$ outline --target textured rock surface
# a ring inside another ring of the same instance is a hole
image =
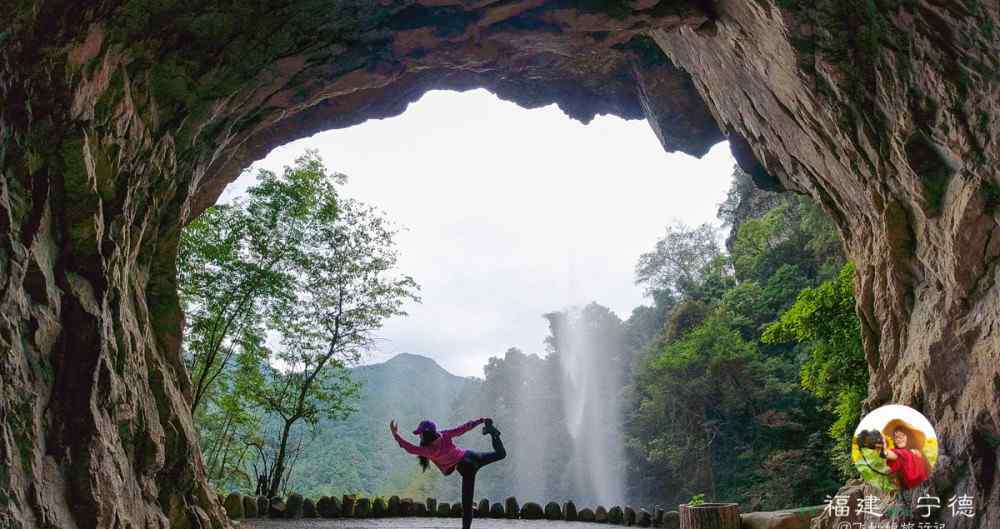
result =
[[[675,63],[690,72],[720,124],[747,139],[755,157],[785,187],[808,193],[825,205],[838,224],[849,254],[858,265],[856,292],[871,380],[867,408],[891,402],[909,404],[928,416],[937,429],[944,458],[934,474],[932,493],[973,495],[984,513],[978,520],[948,519],[949,526],[1000,526],[1000,486],[995,470],[999,446],[994,440],[1000,430],[1000,351],[995,327],[998,320],[997,258],[1000,254],[997,205],[1000,86],[997,82],[997,4],[993,2],[887,2],[891,8],[873,12],[851,2],[792,2],[788,11],[760,2],[721,2],[718,23],[712,31],[653,32]]]
[[[535,502],[525,502],[521,508],[520,513],[520,518],[534,520],[541,519],[545,517],[544,511],[541,505]]]
[[[302,516],[306,518],[314,518],[318,517],[318,512],[316,504],[311,498],[307,498],[303,501],[302,508]]]
[[[517,501],[515,497],[509,497],[505,499],[504,507],[504,511],[508,518],[517,518],[520,512],[520,509]]]
[[[232,519],[241,519],[245,516],[243,497],[237,493],[231,493],[225,498],[224,507],[229,518]]]
[[[825,506],[813,507],[793,510],[758,512],[744,513],[740,515],[742,529],[808,529],[813,518],[824,511]]]
[[[340,501],[335,497],[322,496],[317,503],[317,510],[319,515],[324,518],[337,518],[341,516],[340,507]]]
[[[609,520],[608,512],[606,508],[598,504],[594,511],[595,521],[599,523],[607,523]]]
[[[0,21],[0,187],[0,440],[0,527],[223,527],[229,522],[206,483],[188,408],[190,382],[178,355],[183,321],[176,294],[174,262],[179,227],[214,201],[241,169],[276,145],[323,130],[397,114],[429,88],[487,88],[528,108],[556,102],[572,117],[586,121],[598,112],[648,120],[666,148],[699,154],[723,136],[758,185],[802,191],[818,199],[835,219],[858,270],[856,289],[871,377],[869,408],[888,402],[907,403],[926,413],[939,431],[942,455],[932,478],[932,493],[974,495],[978,518],[949,520],[950,527],[1000,527],[1000,475],[996,471],[1000,433],[1000,288],[996,282],[1000,254],[998,152],[998,9],[996,1],[780,0],[573,2],[530,0],[300,0],[232,3],[128,0],[14,1],[13,14]]]
[[[366,518],[371,516],[372,512],[372,503],[370,498],[365,497],[361,498],[358,498],[354,504],[353,516],[357,518]]]
[[[304,513],[304,499],[302,495],[297,493],[291,493],[287,498],[286,503],[285,518],[294,519],[302,518]]]
[[[548,502],[545,506],[545,515],[546,519],[553,520],[559,520],[563,519],[562,510],[557,502]]]
[[[619,506],[614,506],[609,509],[608,514],[608,523],[620,525],[625,523],[623,509]]]
[[[563,507],[564,516],[566,521],[577,521],[577,509],[575,503],[572,501],[567,501]]]
[[[273,519],[280,519],[287,518],[288,507],[284,499],[276,497],[269,500],[268,516]]]
[[[664,515],[662,522],[660,526],[666,529],[678,529],[680,525],[679,515],[679,511],[667,511]]]
[[[258,515],[258,502],[256,497],[250,496],[244,496],[242,500],[243,502],[243,512],[245,518],[256,518]]]

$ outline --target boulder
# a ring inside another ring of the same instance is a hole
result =
[[[574,501],[567,501],[564,505],[563,509],[564,515],[566,521],[577,521],[578,515],[576,507]]]
[[[652,526],[652,516],[649,512],[644,509],[640,508],[636,524],[640,527],[647,527],[647,528]]]
[[[550,502],[546,504],[544,510],[545,518],[549,520],[563,520],[563,515],[562,510],[557,502]]]
[[[517,518],[520,511],[519,505],[515,497],[511,496],[513,497],[508,497],[505,501],[505,513],[507,518]]]
[[[595,518],[595,522],[600,523],[608,523],[608,512],[604,506],[598,505],[594,512]]]
[[[824,506],[817,506],[790,510],[744,513],[740,515],[742,528],[747,529],[809,529],[812,519],[823,512]]]
[[[375,518],[383,518],[387,516],[388,512],[388,508],[385,499],[381,497],[376,497],[372,502],[372,516]]]
[[[244,518],[258,518],[258,507],[257,498],[250,496],[244,496],[242,500],[243,500],[243,504]]]
[[[625,525],[630,526],[634,526],[636,523],[636,513],[634,509],[630,506],[626,506],[624,509],[624,521]]]
[[[317,518],[318,514],[315,502],[310,498],[306,498],[303,502],[303,518]]]
[[[488,499],[484,498],[479,502],[476,514],[477,517],[488,517],[490,513],[490,503]]]
[[[268,516],[269,510],[269,501],[267,497],[263,496],[256,497],[257,508],[257,512],[259,517],[264,517]]]
[[[584,508],[578,512],[578,520],[581,522],[595,522],[595,515],[593,511],[588,508]]]
[[[538,503],[532,502],[527,502],[520,508],[520,519],[529,519],[531,520],[544,518],[544,512],[542,508]]]
[[[352,495],[345,495],[342,497],[341,508],[341,516],[345,518],[353,518],[355,514],[356,497]]]
[[[284,516],[289,519],[297,519],[302,518],[304,499],[301,494],[293,493],[288,496],[286,504],[287,508]]]
[[[243,500],[241,495],[237,493],[230,493],[225,499],[223,505],[229,518],[235,520],[244,518]]]
[[[434,498],[426,498],[426,505],[428,516],[432,516],[436,515],[437,511],[437,500]]]
[[[372,502],[370,498],[365,497],[356,499],[354,509],[354,518],[369,518],[372,514]]]
[[[451,505],[447,502],[440,502],[437,506],[436,517],[449,517],[451,514]]]
[[[498,502],[494,502],[490,507],[489,512],[489,516],[492,518],[504,518],[505,516],[504,509],[503,505]]]
[[[660,526],[664,529],[680,529],[680,520],[678,511],[665,511],[662,523]]]
[[[621,507],[616,505],[612,507],[609,511],[608,516],[608,522],[612,524],[621,525],[624,523],[624,515],[623,511]]]
[[[402,517],[411,517],[416,516],[414,508],[414,500],[411,498],[402,498],[399,503],[399,515]]]
[[[287,510],[287,506],[285,502],[282,498],[277,497],[269,499],[268,512],[268,516],[273,519],[284,518]]]
[[[338,518],[340,515],[340,508],[338,500],[335,497],[324,496],[319,499],[316,505],[318,515],[323,518]]]
[[[388,516],[393,517],[397,517],[401,516],[401,501],[399,496],[394,495],[389,498],[387,508],[387,512]]]

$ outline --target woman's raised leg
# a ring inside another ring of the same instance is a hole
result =
[[[478,459],[478,466],[481,467],[494,462],[504,459],[506,456],[506,450],[500,438],[499,432],[491,434],[493,452],[487,453],[480,453]]]

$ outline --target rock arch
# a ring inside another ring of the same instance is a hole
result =
[[[228,2],[180,0],[15,0],[15,13],[0,25],[0,304],[0,434],[0,522],[7,527],[221,527],[227,522],[206,484],[186,404],[189,382],[178,354],[183,320],[175,293],[174,259],[180,226],[213,202],[242,168],[274,146],[322,130],[398,113],[427,89],[485,87],[526,107],[554,102],[583,122],[600,112],[647,118],[666,149],[699,154],[724,137],[758,184],[811,194],[833,215],[859,272],[856,287],[871,378],[869,405],[902,401],[920,409],[937,424],[944,455],[933,479],[936,489],[977,494],[980,517],[959,522],[971,528],[1000,526],[1000,479],[996,472],[1000,426],[1000,290],[997,286],[1000,106],[997,2],[908,0],[584,0],[304,0]]]

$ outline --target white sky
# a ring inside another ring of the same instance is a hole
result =
[[[400,116],[327,132],[280,147],[253,166],[279,171],[307,149],[317,149],[329,169],[350,176],[340,193],[373,205],[406,230],[397,235],[401,272],[411,275],[421,286],[422,303],[408,306],[409,317],[389,321],[382,330],[380,348],[366,359],[377,363],[403,351],[427,355],[454,374],[482,377],[485,362],[514,345],[529,353],[543,353],[547,326],[541,314],[572,305],[598,301],[626,320],[634,307],[647,301],[633,281],[637,256],[651,249],[667,224],[677,220],[693,225],[712,220],[730,185],[734,161],[725,142],[716,146],[700,160],[680,153],[666,154],[646,122],[601,115],[586,126],[567,117],[555,106],[526,110],[480,89],[462,93],[432,90]],[[255,180],[249,171],[226,189],[222,201],[241,195]]]

